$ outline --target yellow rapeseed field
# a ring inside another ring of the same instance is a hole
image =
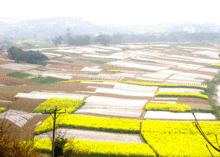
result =
[[[194,126],[192,122],[188,121],[172,121],[150,120],[144,120],[143,123],[142,131],[141,131],[143,136],[149,145],[150,145],[157,151],[160,156],[181,156],[202,157],[207,157],[211,156],[206,147],[206,142]],[[213,142],[216,145],[215,137],[214,134],[220,135],[220,122],[206,122],[202,121],[204,122],[200,122],[202,128],[205,133]],[[215,156],[220,156],[220,153],[217,152],[210,147],[210,148],[212,152]]]
[[[83,106],[84,100],[80,99],[75,99],[59,98],[52,98],[50,99],[49,99],[45,101],[38,106],[34,109],[34,112],[45,112],[52,111],[56,108],[55,107],[61,112],[66,112],[68,113],[76,111],[82,104]]]
[[[109,142],[88,141],[86,140],[79,140],[73,139],[75,140],[68,140],[68,141],[64,147],[64,151],[66,152],[70,150],[74,150],[74,153],[82,155],[84,157],[123,157],[121,156],[128,157],[149,157],[156,156],[152,149],[146,144],[130,143]],[[37,150],[44,152],[51,152],[51,140],[49,139],[35,139],[34,148]]]
[[[206,147],[206,141],[202,137],[191,121],[179,121],[143,120],[142,125],[141,136],[145,139],[146,143],[140,144],[130,143],[104,142],[81,140],[76,139],[68,141],[64,148],[64,151],[73,150],[84,155],[82,156],[89,157],[97,156],[104,157],[114,157],[118,156],[122,157],[133,157],[156,156],[175,156],[204,157],[209,157],[210,154]],[[220,121],[214,121],[213,122],[207,121],[201,121],[200,124],[204,132],[213,143],[213,144],[217,146],[216,140],[214,135],[220,135]],[[35,143],[34,145],[35,149],[47,152],[51,152],[51,139],[35,139]],[[209,147],[215,157],[220,156],[220,154],[210,147]],[[124,125],[129,124],[125,122]],[[118,123],[118,128],[120,125]]]
[[[67,81],[62,81],[65,82],[73,83],[80,82],[117,82],[121,83],[137,85],[148,86],[154,86],[172,88],[181,88],[179,87],[189,88],[206,89],[207,87],[206,85],[196,84],[186,84],[170,83],[160,83],[152,82],[136,81],[129,81],[113,80],[69,80]]]
[[[108,131],[119,132],[138,133],[139,131],[140,124],[139,120],[134,119],[118,118],[103,117],[91,116],[75,114],[63,114],[58,117],[57,122],[57,127],[70,128],[77,128],[86,129],[99,130]],[[35,129],[35,134],[38,134],[52,130],[52,126],[53,122],[52,117],[49,117]]]
[[[208,99],[208,96],[204,94],[199,93],[187,92],[156,92],[156,94],[154,95],[161,97],[184,97],[195,98]]]
[[[0,107],[0,113],[7,111],[6,110],[6,108],[4,107]]]
[[[190,111],[191,110],[191,106],[190,106],[186,104],[174,104],[158,103],[147,103],[145,107],[146,110],[151,110],[156,111],[154,110],[167,111],[179,112],[183,112]]]
[[[211,67],[218,68],[220,68],[220,63],[215,63],[217,64],[211,64]]]

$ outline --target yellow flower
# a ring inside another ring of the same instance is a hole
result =
[[[34,112],[43,112],[43,113],[45,112],[54,111],[55,107],[56,108],[60,111],[57,112],[66,112],[68,113],[76,111],[82,104],[83,106],[84,100],[80,99],[74,99],[58,98],[52,98],[50,99],[49,99],[45,101],[38,106],[34,109]]]
[[[145,107],[146,110],[157,110],[166,111],[181,112],[190,111],[191,109],[191,107],[189,105],[185,104],[174,104],[158,103],[147,103]]]
[[[57,120],[57,127],[68,128],[80,128],[84,129],[101,130],[106,131],[121,132],[138,133],[140,124],[139,120],[134,119],[118,118],[102,117],[90,116],[75,114],[63,114],[59,116]],[[53,121],[52,117],[49,117],[39,126],[35,129],[35,134],[38,134],[52,130],[52,127]]]
[[[171,97],[188,97],[192,98],[191,97],[195,98],[208,99],[208,96],[204,94],[199,93],[187,92],[156,92],[155,96],[156,94],[156,96],[160,96],[164,97],[162,96]]]

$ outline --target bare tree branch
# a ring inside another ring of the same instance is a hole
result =
[[[218,137],[215,133],[215,136],[216,142],[220,150],[220,146],[218,141]]]
[[[194,123],[193,123],[199,132],[209,145],[214,149],[219,152],[220,152],[220,148],[218,148],[211,142],[205,134],[200,126],[196,117],[194,113],[192,113],[194,117],[195,121]],[[217,146],[219,147],[219,145]],[[209,151],[209,148],[208,149]]]
[[[207,144],[206,143],[206,148],[207,148],[211,156],[214,157],[214,156],[209,148]]]

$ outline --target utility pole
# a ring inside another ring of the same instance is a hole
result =
[[[57,107],[55,107],[53,114],[52,118],[53,116],[53,129],[52,142],[52,157],[55,157],[55,136],[56,126],[57,112]]]
[[[58,112],[61,110],[56,108],[58,107],[56,105],[54,109],[51,113],[51,111],[47,111],[43,112],[46,114],[50,114],[50,115],[53,119],[53,123],[52,138],[52,157],[55,157],[55,146],[56,132],[56,121],[60,114],[65,113],[67,112]]]

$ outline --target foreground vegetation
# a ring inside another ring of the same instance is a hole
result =
[[[147,103],[145,107],[146,110],[159,111],[165,111],[180,112],[184,112],[191,111],[192,108],[190,108],[192,107],[186,104],[174,104],[158,103]]]
[[[83,105],[84,101],[85,100],[79,99],[74,99],[58,98],[53,98],[49,99],[45,101],[38,106],[34,109],[34,112],[43,112],[41,113],[47,112],[51,112],[55,110],[56,109],[59,111],[57,112],[62,112],[71,113],[75,111],[82,105]]]
[[[34,142],[32,141],[22,141],[18,139],[15,138],[15,136],[12,136],[11,133],[12,130],[11,125],[7,123],[3,120],[1,120],[0,123],[0,156],[3,157],[42,157],[34,148]]]
[[[0,137],[0,153],[1,157],[41,157],[41,155],[35,150],[34,149],[32,141],[28,141],[22,142],[18,140],[14,139],[9,139],[4,137]]]
[[[116,118],[102,117],[90,116],[74,114],[63,114],[58,117],[57,122],[57,128],[72,128],[87,129],[92,130],[107,131],[116,132],[135,133],[139,133],[140,129],[140,124],[139,120],[122,118]],[[52,127],[53,121],[52,117],[49,117],[35,129],[34,133],[37,135],[52,130]]]

